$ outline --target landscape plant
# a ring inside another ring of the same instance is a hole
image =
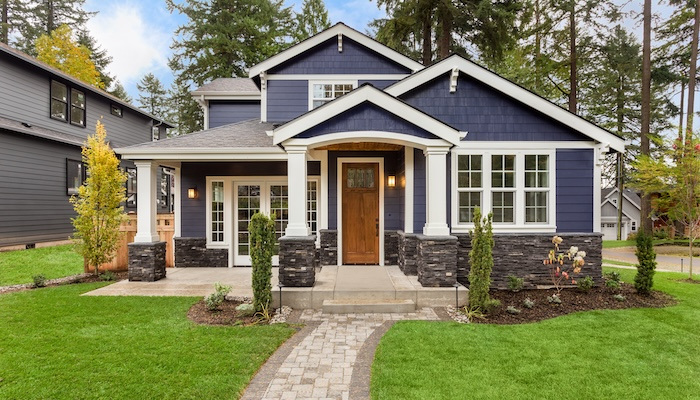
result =
[[[516,292],[520,291],[523,287],[524,283],[524,279],[513,275],[510,275],[507,277],[508,281],[508,289],[514,292]]]
[[[250,251],[252,263],[252,273],[253,305],[256,312],[261,314],[264,319],[269,319],[269,308],[271,300],[271,296],[272,258],[274,251],[276,241],[274,221],[274,216],[271,218],[261,213],[256,213],[252,218],[249,225],[250,239]]]
[[[557,298],[561,292],[564,283],[569,282],[573,285],[577,283],[573,275],[580,273],[582,267],[585,263],[584,259],[586,255],[585,251],[580,251],[577,246],[572,246],[565,252],[559,252],[559,245],[564,241],[559,235],[552,238],[553,249],[549,251],[548,258],[543,260],[543,264],[549,266],[549,272],[551,281],[557,292]]]
[[[589,292],[593,287],[594,286],[594,282],[592,278],[589,276],[587,276],[577,281],[577,286],[579,290],[585,293]]]
[[[215,292],[209,295],[204,298],[205,305],[208,310],[212,312],[218,310],[221,305],[225,300],[226,295],[231,291],[231,286],[223,285],[217,281],[214,285],[215,288]]]
[[[636,290],[639,294],[646,295],[650,293],[653,286],[653,279],[656,267],[656,254],[654,250],[652,236],[644,232],[640,232],[637,237],[636,241],[637,245],[636,250],[636,255],[638,260],[637,271],[634,280],[634,285]]]
[[[85,183],[78,188],[78,195],[70,198],[77,216],[72,221],[75,231],[74,237],[76,251],[84,258],[86,271],[92,265],[95,275],[99,275],[99,266],[111,260],[119,244],[120,234],[119,228],[124,218],[122,203],[126,201],[125,190],[126,174],[119,169],[119,161],[106,139],[106,131],[102,123],[97,121],[95,135],[90,135],[82,149],[82,158],[86,171]]]
[[[472,249],[469,254],[470,265],[469,280],[469,306],[473,311],[482,312],[487,312],[491,305],[489,296],[489,292],[491,281],[491,273],[493,266],[493,256],[492,251],[494,243],[492,229],[492,213],[482,220],[481,209],[475,208],[473,218],[474,228],[471,234],[471,239]]]
[[[45,287],[46,285],[46,277],[41,274],[37,274],[39,275],[34,275],[32,278],[34,287],[38,288]]]
[[[523,306],[526,308],[531,309],[534,307],[535,303],[534,301],[529,298],[525,298],[523,301]]]

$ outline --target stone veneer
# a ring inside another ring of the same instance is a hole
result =
[[[166,274],[166,242],[139,243],[128,243],[128,275],[129,281],[143,281],[152,282],[165,278]]]
[[[417,270],[418,260],[418,240],[416,234],[409,233],[405,233],[402,231],[398,231],[399,249],[398,266],[405,275],[412,275],[414,276],[418,274]]]
[[[324,229],[319,231],[320,237],[319,262],[321,266],[330,265],[337,266],[338,258],[338,234],[337,230],[330,230]]]
[[[451,287],[456,283],[457,275],[457,238],[454,236],[431,236],[417,235],[418,247],[418,261],[417,266],[418,280],[423,287]]]
[[[181,268],[186,267],[228,267],[228,249],[208,249],[206,246],[206,238],[196,237],[174,237],[174,245],[175,267]]]
[[[541,234],[494,234],[494,246],[493,250],[494,264],[492,272],[492,287],[504,289],[508,287],[508,276],[513,275],[524,279],[525,287],[548,286],[552,285],[548,269],[542,262],[553,247],[551,240],[555,234],[549,233]],[[560,247],[561,252],[567,250],[573,245],[587,253],[585,259],[586,263],[578,277],[591,276],[597,284],[602,283],[602,234],[596,233],[556,233],[564,240]],[[458,281],[466,285],[468,281],[469,267],[469,252],[471,248],[471,239],[469,234],[457,234],[459,243],[457,252],[458,264]]]
[[[384,265],[399,265],[399,231],[393,230],[384,230]]]
[[[279,239],[280,250],[279,251],[279,280],[282,285],[289,287],[310,287],[314,285],[315,281],[316,251],[315,243],[316,239],[315,235],[301,237],[294,237],[284,236]]]

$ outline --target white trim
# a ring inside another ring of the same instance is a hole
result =
[[[405,206],[404,215],[404,233],[413,233],[414,229],[414,151],[414,147],[405,146],[404,151],[405,186],[404,191],[405,197],[404,202]]]
[[[139,243],[151,243],[160,241],[157,231],[157,203],[156,190],[158,165],[151,160],[134,162],[137,172],[137,232],[134,238],[134,242]]]
[[[307,110],[314,110],[313,101],[316,100],[313,96],[313,86],[316,84],[332,84],[330,85],[342,84],[346,85],[349,84],[353,86],[353,90],[358,87],[358,80],[354,79],[346,79],[339,80],[335,79],[328,79],[308,80],[308,106]],[[336,97],[332,99],[328,99],[328,102],[335,99]],[[325,99],[318,99],[321,100],[327,100]]]
[[[347,110],[364,102],[369,102],[388,112],[400,117],[410,123],[417,126],[454,145],[460,143],[460,132],[446,124],[430,116],[419,111],[403,102],[372,86],[363,86],[348,94],[313,110],[275,129],[273,139],[273,144],[277,145]],[[413,137],[409,135],[401,135],[405,137]]]
[[[244,100],[249,101],[260,100],[261,96],[260,92],[256,93],[248,93],[226,92],[198,92],[192,94],[202,96],[205,101],[209,101],[212,100],[216,101],[229,100]]]
[[[634,201],[626,194],[624,190],[623,191],[623,197],[629,201],[633,206],[641,211],[641,205]],[[617,187],[614,187],[612,191],[607,195],[605,196],[605,200],[606,199],[610,198],[612,194],[617,194],[619,191]]]
[[[174,237],[181,237],[182,217],[182,213],[181,206],[182,208],[181,177],[181,166],[178,165],[177,167],[174,167],[175,171],[175,181],[174,188],[175,192],[174,201]]]
[[[430,147],[437,147],[450,145],[441,139],[427,139],[400,133],[377,131],[350,131],[327,134],[310,138],[294,138],[286,140],[283,144],[285,148],[289,146],[306,146],[312,148],[336,144],[347,143],[374,142],[388,144],[409,145],[424,150]]]
[[[328,168],[328,150],[322,150],[320,157],[320,191],[319,195],[322,200],[323,204],[322,210],[320,213],[320,218],[319,229],[328,229],[329,223],[328,207],[326,205],[328,198],[329,173]],[[320,242],[320,234],[318,239]]]
[[[384,267],[384,158],[380,157],[337,157],[337,164],[336,175],[337,183],[336,189],[337,195],[337,213],[336,211],[338,237],[337,250],[337,258],[338,266],[342,266],[342,246],[343,242],[342,233],[342,187],[342,169],[344,163],[377,163],[380,177],[379,181],[379,265]]]
[[[394,80],[399,81],[411,75],[407,74],[272,74],[267,77],[268,80],[283,80],[287,81],[306,80],[346,80],[351,79],[359,81],[386,80]]]
[[[187,161],[212,161],[216,160],[233,161],[239,160],[252,161],[279,160],[287,160],[287,154],[284,150],[278,147],[273,147],[253,148],[251,147],[243,148],[152,148],[144,147],[146,148],[121,148],[115,149],[116,153],[121,155],[123,159],[132,160],[164,160]]]
[[[426,160],[426,222],[423,228],[423,235],[428,236],[446,236],[450,234],[450,229],[447,223],[447,213],[446,209],[447,201],[447,155],[451,149],[447,146],[440,147],[429,147],[424,152]]]
[[[576,115],[498,75],[480,66],[457,55],[453,55],[386,88],[385,92],[393,96],[399,96],[431,80],[457,68],[463,73],[512,98],[587,136],[598,142],[608,145],[615,150],[621,152],[625,152],[625,143],[623,139]]]
[[[209,249],[229,249],[230,253],[230,243],[232,235],[232,228],[233,222],[231,219],[233,210],[231,202],[228,194],[231,190],[231,181],[227,177],[215,176],[206,176],[205,204],[206,210],[206,247]],[[212,182],[219,182],[223,183],[224,222],[224,237],[222,242],[215,242],[211,240],[212,233],[211,203],[212,195]],[[231,266],[231,254],[229,255],[229,266]]]
[[[261,122],[267,122],[267,110],[268,100],[267,95],[268,95],[266,86],[264,90],[263,90],[261,86],[260,104],[261,114],[260,116]]]
[[[613,218],[617,221],[617,216],[602,216],[602,207],[606,204],[610,204],[617,209],[617,206],[613,203],[611,199],[607,198],[602,202],[600,209],[601,207],[601,222],[602,222],[607,219]],[[622,210],[622,214],[631,220],[635,220],[636,222],[636,219],[629,215],[623,208]]]
[[[594,151],[593,183],[593,208],[592,212],[593,216],[593,224],[592,228],[593,232],[602,233],[601,218],[602,211],[601,200],[602,174],[602,158],[604,158],[605,149],[597,148]]]
[[[502,145],[515,149],[523,150],[560,149],[594,149],[600,146],[593,141],[515,141],[462,141],[455,147],[462,149],[480,149],[489,150],[494,149],[495,146]]]
[[[311,49],[340,34],[349,38],[358,43],[395,62],[404,66],[412,71],[416,71],[424,68],[421,64],[401,54],[355,30],[341,23],[339,23],[305,40],[250,68],[249,73],[249,77],[255,77],[261,72],[266,71]]]

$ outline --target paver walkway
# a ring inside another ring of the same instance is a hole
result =
[[[432,308],[423,308],[415,313],[365,314],[325,314],[317,310],[304,310],[299,317],[299,322],[306,324],[305,328],[286,343],[272,356],[254,378],[241,399],[369,399],[369,373],[376,346],[382,336],[396,320],[437,320],[441,319]]]

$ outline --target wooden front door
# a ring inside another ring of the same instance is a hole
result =
[[[342,260],[343,264],[362,264],[377,265],[379,261],[379,184],[378,163],[343,163],[342,174]]]

